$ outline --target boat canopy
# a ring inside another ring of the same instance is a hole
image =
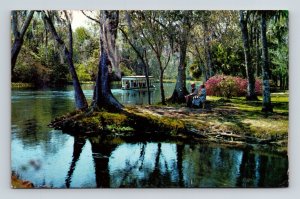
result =
[[[133,89],[146,88],[147,86],[146,81],[146,77],[144,76],[123,76],[121,80],[122,82],[122,89]],[[149,76],[149,87],[153,87],[153,83],[154,79],[153,76]]]

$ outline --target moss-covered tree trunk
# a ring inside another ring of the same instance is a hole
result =
[[[265,112],[273,112],[273,110],[271,102],[270,83],[269,82],[269,70],[268,53],[268,49],[266,31],[266,25],[267,27],[266,20],[266,11],[262,11],[261,14],[261,30],[262,50],[262,56],[263,64],[262,68],[263,82],[263,94],[262,111]]]
[[[247,79],[248,80],[247,93],[246,99],[249,100],[257,100],[257,96],[255,92],[255,84],[254,69],[251,62],[250,48],[248,32],[247,24],[248,18],[248,14],[247,12],[245,17],[244,11],[241,11],[239,12],[240,16],[239,21],[240,19],[240,25],[242,34],[242,38],[244,51],[245,63]]]

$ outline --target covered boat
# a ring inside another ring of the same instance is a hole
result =
[[[144,76],[123,76],[121,80],[122,84],[122,89],[130,90],[133,89],[146,89],[147,87],[146,81],[146,77]],[[156,88],[155,87],[153,84],[154,80],[153,76],[149,76],[149,87],[152,89]]]

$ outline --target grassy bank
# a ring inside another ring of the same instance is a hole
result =
[[[276,151],[283,152],[287,152],[288,128],[288,93],[278,93],[272,95],[272,102],[274,106],[274,112],[267,114],[261,112],[261,101],[247,101],[243,98],[235,98],[228,100],[224,100],[218,97],[208,97],[207,107],[204,109],[189,108],[179,104],[173,104],[165,106],[156,105],[146,106],[127,106],[123,112],[119,113],[110,113],[103,110],[89,113],[81,112],[74,112],[62,117],[58,118],[52,122],[51,127],[62,129],[68,132],[73,132],[77,134],[92,135],[102,135],[121,138],[138,137],[148,139],[165,139],[197,141],[201,141],[205,140],[209,142],[227,144],[235,146],[256,145],[272,146]]]
[[[25,83],[17,82],[13,82],[12,81],[11,86],[12,89],[17,88],[34,88],[34,85],[31,83]]]

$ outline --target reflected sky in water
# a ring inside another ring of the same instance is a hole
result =
[[[74,109],[73,93],[71,88],[38,91],[28,90],[12,90],[12,125],[11,160],[12,170],[17,172],[21,178],[32,181],[38,188],[42,186],[60,188],[69,187],[73,188],[116,187],[278,187],[287,185],[287,179],[288,161],[286,156],[245,150],[224,148],[219,146],[212,146],[200,144],[158,143],[154,142],[138,143],[119,143],[102,140],[96,137],[88,139],[72,136],[47,127],[51,120]],[[122,103],[139,104],[147,100],[147,95],[137,91],[124,91],[116,89],[112,92]],[[85,85],[84,92],[90,102],[92,96],[92,85]],[[159,90],[155,90],[152,94],[152,100],[157,103],[160,99]],[[166,91],[170,94],[175,84],[170,84]]]

